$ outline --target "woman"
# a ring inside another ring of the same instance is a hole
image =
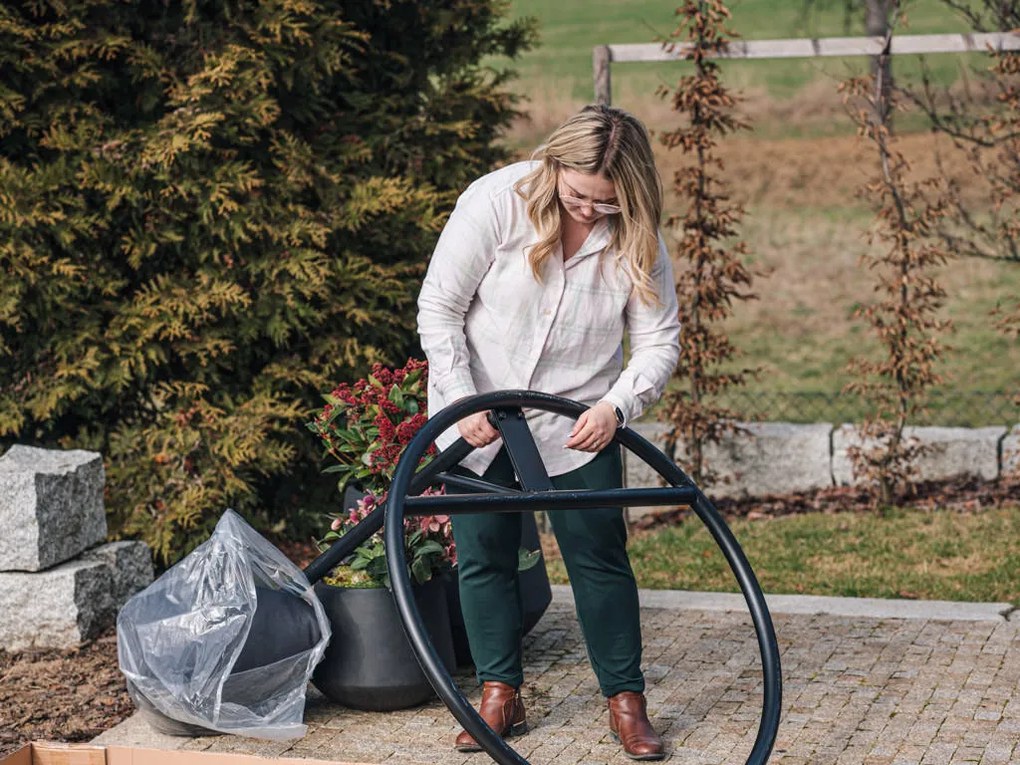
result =
[[[679,356],[677,308],[670,260],[658,231],[663,195],[646,129],[631,114],[605,106],[589,106],[560,126],[527,162],[516,163],[480,178],[462,194],[437,244],[419,298],[418,331],[429,362],[429,411],[434,412],[467,395],[501,389],[536,389],[590,405],[577,420],[547,412],[528,412],[528,421],[555,489],[618,489],[622,484],[621,454],[611,443],[615,430],[658,400]],[[611,729],[632,759],[662,759],[663,746],[646,714],[637,587],[626,551],[626,530],[621,507],[549,513],[569,576],[592,667],[608,703]],[[480,714],[498,735],[509,736],[527,728],[522,700],[521,613],[517,577],[517,555],[521,518],[517,513],[480,513],[455,517],[461,602],[472,655],[483,690]],[[484,412],[458,422],[458,433],[477,449],[461,464],[465,471],[497,484],[515,484],[509,458]],[[464,730],[455,741],[459,751],[479,751],[478,743]],[[452,428],[436,441],[443,449],[458,438]],[[623,335],[629,338],[630,359],[624,366]]]

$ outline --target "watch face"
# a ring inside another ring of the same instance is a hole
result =
[[[618,407],[615,407],[615,413],[617,421],[619,425],[623,425],[625,420],[622,410]]]

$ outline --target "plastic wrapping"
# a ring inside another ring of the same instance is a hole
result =
[[[118,661],[136,705],[151,716],[149,721],[164,732],[189,735],[217,732],[272,739],[298,738],[306,733],[303,717],[307,684],[329,641],[330,627],[322,606],[301,570],[231,510],[225,511],[210,538],[124,605],[117,619]]]

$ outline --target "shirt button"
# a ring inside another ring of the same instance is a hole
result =
[[[546,309],[542,311],[542,313],[543,315],[548,316],[552,314],[552,312],[550,309]]]

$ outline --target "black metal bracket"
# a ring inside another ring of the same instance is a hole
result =
[[[523,488],[534,491],[548,491],[554,488],[527,422],[523,410],[519,407],[499,407],[492,410],[494,423],[500,433],[514,469],[518,481]]]

